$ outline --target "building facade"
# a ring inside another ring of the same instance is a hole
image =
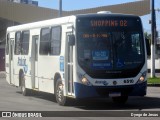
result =
[[[26,0],[9,0],[7,1],[18,3],[28,4],[31,5],[38,6],[38,1]]]

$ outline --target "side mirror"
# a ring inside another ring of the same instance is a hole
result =
[[[145,38],[146,44],[147,55],[150,56],[151,54],[151,50],[149,40],[148,38]]]
[[[69,35],[68,38],[68,43],[70,46],[74,46],[75,44],[75,36],[73,35]]]

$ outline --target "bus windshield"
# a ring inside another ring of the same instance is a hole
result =
[[[114,78],[125,77],[134,77],[140,70],[144,64],[145,59],[144,44],[140,18],[136,17],[136,18],[125,17],[121,18],[122,17],[101,17],[95,18],[89,17],[91,18],[81,18],[77,19],[77,52],[78,62],[82,69],[86,72],[92,77],[99,78],[104,78],[108,77],[111,78],[116,77]]]

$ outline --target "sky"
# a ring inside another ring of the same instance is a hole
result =
[[[92,8],[101,6],[105,6],[119,4],[130,2],[139,1],[137,0],[62,0],[63,4],[62,5],[63,10],[67,11],[74,10],[89,8]],[[42,7],[44,7],[54,9],[58,9],[59,7],[59,0],[35,0],[39,2],[39,6]],[[145,31],[150,33],[151,28],[151,24],[150,26],[149,21],[151,17],[150,15],[144,15],[146,16],[141,16],[143,24],[143,25]],[[160,12],[157,12],[156,10],[156,17],[157,29],[159,32],[160,35]],[[155,9],[160,9],[160,0],[155,0]]]

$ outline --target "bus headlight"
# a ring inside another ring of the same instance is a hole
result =
[[[77,73],[79,79],[82,83],[83,84],[88,86],[92,86],[92,85],[89,81],[85,76],[85,74]]]
[[[143,72],[138,81],[137,82],[137,83],[141,83],[145,81],[147,75],[147,71],[146,71],[144,72]]]
[[[139,79],[139,81],[143,82],[145,79],[144,75],[143,77],[142,75]]]
[[[91,84],[87,78],[85,77],[83,77],[82,80],[81,80],[84,85],[92,86],[91,85]]]

